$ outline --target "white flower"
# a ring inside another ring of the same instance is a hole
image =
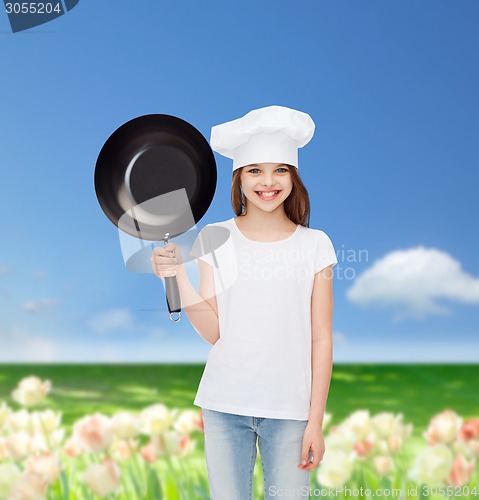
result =
[[[189,434],[193,431],[201,428],[201,416],[199,412],[194,410],[184,410],[173,424],[173,428],[177,431],[182,434]]]
[[[7,422],[8,418],[12,412],[12,409],[8,407],[6,403],[2,402],[0,406],[0,431],[1,431],[5,423]]]
[[[124,439],[128,439],[132,438],[136,436],[140,433],[140,420],[138,415],[128,411],[122,411],[115,414],[112,418],[112,425],[115,433],[119,438]]]
[[[35,425],[31,415],[28,410],[23,409],[18,411],[13,412],[8,416],[7,420],[6,425],[10,430],[14,432],[23,430],[24,431],[31,433],[35,430]]]
[[[189,454],[194,450],[196,444],[196,440],[191,440],[187,434],[182,434],[174,430],[166,431],[161,435],[152,437],[152,442],[155,452],[159,455],[165,455],[163,454],[182,456]]]
[[[7,450],[6,444],[5,437],[0,435],[0,462],[5,459],[10,457],[9,456],[8,449]]]
[[[23,431],[19,431],[11,434],[5,438],[5,445],[11,458],[15,460],[22,460],[30,454],[32,450],[32,438],[27,432]]]
[[[16,464],[9,462],[0,464],[0,498],[5,499],[10,492],[13,486],[21,475],[21,471]]]
[[[347,428],[352,430],[357,436],[357,440],[363,440],[368,434],[370,432],[371,422],[369,411],[365,410],[359,410],[352,413],[341,425],[343,429]]]
[[[463,419],[451,410],[445,410],[445,411],[434,416],[430,422],[427,431],[422,435],[427,439],[429,444],[441,443],[448,444],[452,443],[457,437],[460,429],[463,423]]]
[[[141,433],[153,436],[161,434],[170,428],[179,410],[170,410],[163,404],[158,403],[144,409],[140,414],[140,423]]]
[[[65,429],[61,428],[47,435],[39,432],[35,432],[32,436],[32,451],[37,452],[41,452],[48,451],[58,448],[61,444],[64,438],[65,433]]]
[[[14,485],[10,494],[7,500],[44,500],[48,486],[48,482],[38,475],[32,472],[24,472],[18,479]]]
[[[418,452],[415,458],[414,467],[409,472],[408,476],[418,483],[434,486],[442,485],[447,478],[451,469],[453,461],[453,457],[451,451],[446,445],[440,443],[433,446],[426,446]]]
[[[401,422],[403,415],[401,414],[396,415],[392,413],[388,412],[382,412],[377,414],[372,417],[371,422],[374,431],[379,438],[388,438],[392,435],[399,433],[402,425]]]
[[[98,496],[103,497],[115,492],[118,488],[120,484],[120,476],[121,472],[119,466],[113,461],[107,459],[103,464],[90,464],[84,474],[84,480],[88,487]]]
[[[42,433],[46,432],[51,433],[58,429],[60,427],[62,418],[62,412],[55,412],[51,408],[41,412],[37,411],[32,413],[32,418],[36,430]]]
[[[42,382],[37,376],[30,376],[21,380],[17,388],[12,393],[12,397],[15,401],[24,406],[31,406],[39,404],[44,399],[46,395],[51,389],[51,382],[49,381]]]
[[[351,452],[357,440],[357,435],[353,430],[349,428],[345,428],[341,426],[337,426],[332,429],[325,437],[325,445],[326,449],[334,450],[337,449],[342,451]]]
[[[347,453],[338,449],[330,450],[326,449],[323,459],[318,468],[317,475],[318,482],[323,486],[330,488],[337,488],[342,486],[350,479],[355,455],[352,453]]]

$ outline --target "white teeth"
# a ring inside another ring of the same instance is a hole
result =
[[[276,195],[280,191],[274,191],[272,192],[267,193],[265,192],[258,192],[259,195],[267,197],[271,197]]]

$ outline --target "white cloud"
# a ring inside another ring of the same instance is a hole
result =
[[[12,272],[13,271],[11,267],[4,265],[2,266],[0,266],[0,275],[3,274],[8,274]]]
[[[23,303],[22,308],[24,311],[36,313],[40,313],[50,309],[61,302],[57,299],[45,297],[38,299],[34,299]]]
[[[53,362],[58,360],[58,355],[57,348],[54,341],[43,336],[32,334],[27,328],[21,327],[15,327],[11,329],[12,330],[0,332],[1,349],[0,350],[0,362]]]
[[[135,329],[135,321],[133,315],[129,309],[124,308],[122,309],[113,309],[101,312],[91,317],[88,323],[93,331],[99,334],[104,334],[115,333],[119,331],[131,331]]]
[[[461,263],[445,252],[435,249],[431,249],[420,246],[412,249],[394,251],[374,263],[372,267],[356,278],[353,285],[347,292],[347,298],[354,303],[363,306],[375,306],[391,308],[394,312],[394,320],[404,319],[408,317],[423,318],[429,315],[444,315],[451,314],[451,310],[446,306],[439,304],[439,299],[472,304],[479,304],[479,279],[464,272],[461,267]]]

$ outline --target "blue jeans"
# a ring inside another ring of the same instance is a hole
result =
[[[310,472],[297,468],[301,461],[301,454],[303,434],[308,421],[266,418],[239,415],[202,408],[202,413],[204,426],[205,456],[209,480],[211,500],[252,500],[253,473],[257,452],[257,438],[264,476],[265,499],[298,498],[309,498]]]

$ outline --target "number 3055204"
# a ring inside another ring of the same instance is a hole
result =
[[[61,4],[59,2],[53,3],[45,3],[41,2],[37,3],[33,2],[16,2],[14,3],[6,3],[5,5],[7,14],[49,14],[56,13],[61,14],[62,12]]]

